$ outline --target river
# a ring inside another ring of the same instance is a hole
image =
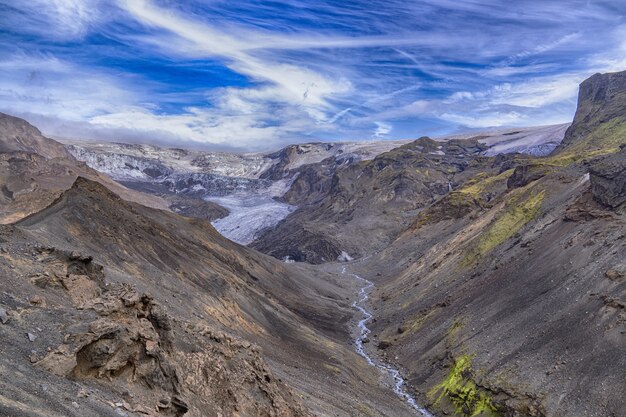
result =
[[[361,313],[363,318],[357,324],[359,330],[355,342],[355,351],[366,360],[368,364],[379,369],[390,377],[393,382],[393,391],[420,415],[424,417],[434,417],[431,413],[417,403],[414,397],[409,394],[406,389],[404,380],[399,371],[390,365],[378,360],[373,359],[365,350],[365,341],[371,332],[367,325],[374,317],[366,308],[366,303],[369,298],[369,294],[374,286],[373,282],[365,279],[355,274],[350,274],[362,284],[357,299],[352,305],[355,309]],[[347,274],[346,268],[343,266],[342,273]]]

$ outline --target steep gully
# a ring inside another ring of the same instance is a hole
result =
[[[405,382],[399,371],[390,365],[374,359],[365,350],[365,342],[371,332],[367,325],[373,318],[373,315],[366,309],[365,305],[368,299],[374,283],[355,274],[347,273],[346,267],[343,267],[342,274],[348,274],[352,276],[362,284],[359,290],[357,300],[353,302],[352,306],[362,314],[363,318],[357,323],[358,331],[355,341],[355,351],[366,360],[368,364],[379,369],[393,380],[393,391],[420,415],[424,417],[434,417],[432,414],[418,404],[414,398],[408,393],[405,386]]]

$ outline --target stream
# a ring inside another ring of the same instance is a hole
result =
[[[434,417],[432,414],[418,404],[414,398],[406,391],[405,382],[398,370],[389,365],[374,359],[367,353],[364,346],[366,340],[371,332],[367,325],[372,319],[373,315],[365,308],[365,304],[374,285],[371,281],[365,279],[355,274],[349,274],[363,284],[359,291],[357,301],[353,302],[352,306],[361,313],[363,317],[358,323],[359,333],[355,340],[355,351],[366,360],[368,364],[379,369],[391,377],[393,381],[393,391],[420,415],[424,417]],[[345,266],[342,270],[343,274],[347,273]]]

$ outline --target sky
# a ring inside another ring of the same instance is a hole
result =
[[[626,70],[626,0],[282,0],[0,0],[0,111],[23,117],[51,136],[136,142],[239,151],[269,150],[296,142],[405,139],[501,127],[542,125],[570,122],[575,111],[578,83],[595,73]]]

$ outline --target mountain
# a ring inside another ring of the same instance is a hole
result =
[[[624,307],[626,303],[626,216],[625,161],[626,137],[616,133],[624,114],[626,86],[618,82],[626,73],[597,75],[581,84],[580,108],[563,144],[551,155],[540,158],[520,157],[502,161],[499,170],[477,174],[419,213],[410,225],[390,245],[355,266],[355,271],[377,284],[371,301],[378,315],[372,327],[373,341],[380,354],[408,372],[408,381],[422,402],[436,413],[460,415],[613,416],[624,414],[623,382],[626,378],[626,364],[623,352],[626,330]]]
[[[269,254],[317,263],[346,258],[340,252],[363,259],[347,267],[376,285],[369,302],[376,313],[371,342],[380,357],[407,371],[407,380],[419,402],[438,414],[560,416],[619,415],[625,407],[621,395],[625,364],[620,353],[624,343],[626,252],[625,162],[626,138],[621,129],[626,110],[625,73],[596,75],[581,84],[580,106],[563,142],[551,154],[540,157],[518,154],[489,156],[481,140],[471,136],[441,143],[424,138],[382,154],[367,162],[335,166],[330,160],[308,166],[284,197],[290,202],[302,202],[299,209],[259,237],[251,246]]]
[[[572,125],[566,132],[560,150],[580,149],[584,147],[605,147],[616,146],[623,142],[623,138],[626,133],[626,71],[606,74],[595,74],[580,85],[577,108]]]
[[[20,151],[33,154],[37,154],[47,159],[58,158],[71,158],[70,154],[62,144],[51,139],[44,137],[38,129],[22,119],[2,113],[0,113],[0,153]]]
[[[624,409],[626,313],[626,138],[621,130],[626,100],[625,73],[595,75],[581,85],[579,107],[572,125],[490,131],[437,139],[425,137],[400,143],[299,144],[266,154],[235,155],[138,145],[82,143],[68,145],[71,156],[48,157],[21,139],[7,140],[7,151],[1,152],[4,222],[0,231],[0,379],[0,415],[297,416],[401,416],[422,415],[563,417],[568,416],[620,416]],[[133,191],[76,160],[75,156],[122,182]],[[224,237],[220,231],[252,243],[246,247]],[[163,205],[147,208],[148,193]]]
[[[440,142],[425,137],[379,155],[372,160],[356,163],[334,163],[330,161],[308,166],[297,178],[285,196],[288,202],[301,205],[299,209],[272,229],[266,231],[250,246],[280,258],[287,256],[298,261],[321,263],[336,260],[344,251],[354,258],[384,248],[405,227],[421,208],[447,193],[450,188],[470,177],[470,172],[477,173],[478,165],[472,163],[473,158],[490,160],[480,155],[487,147],[474,140]]]
[[[16,221],[49,205],[62,192],[70,187],[76,178],[80,175],[102,183],[127,199],[154,207],[163,208],[167,207],[164,201],[156,196],[130,190],[74,158],[62,144],[44,136],[33,126],[21,119],[0,113],[0,223],[10,223]]]
[[[211,221],[222,234],[240,243],[249,244],[276,225],[298,207],[308,205],[326,191],[327,183],[316,177],[333,175],[335,171],[369,160],[412,141],[374,141],[327,143],[307,143],[288,146],[276,152],[239,154],[164,148],[151,145],[114,143],[99,143],[82,140],[66,140],[67,147],[73,155],[93,168],[110,176],[130,188],[156,195],[168,201],[170,209],[187,216],[200,216]],[[444,142],[457,139],[474,139],[483,146],[481,153],[492,156],[504,153],[518,152],[537,155],[545,155],[554,149],[562,139],[567,125],[556,125],[527,128],[502,129],[443,138],[439,140]],[[286,243],[272,253],[307,260],[335,259],[344,248],[329,234],[290,225],[283,228],[306,235],[310,245],[305,258],[293,250],[295,242]],[[272,237],[261,239],[272,246]],[[301,238],[300,247],[306,246]],[[319,249],[313,248],[320,241]]]

